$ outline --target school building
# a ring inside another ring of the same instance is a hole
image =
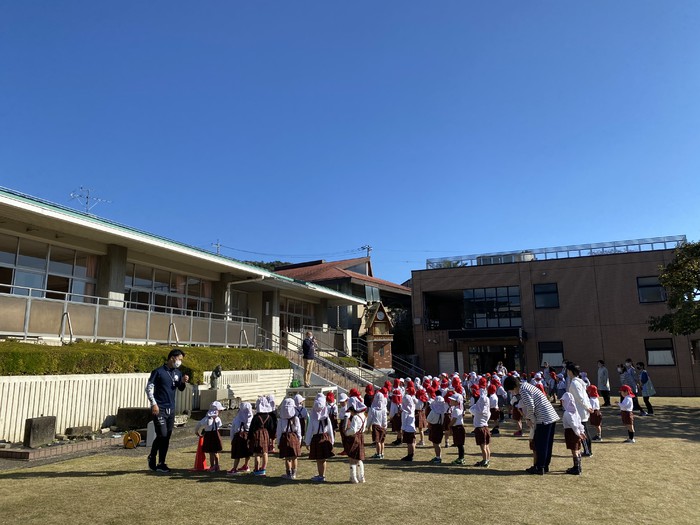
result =
[[[564,359],[576,362],[596,381],[598,359],[603,359],[610,373],[612,390],[620,386],[615,366],[628,358],[644,362],[658,393],[664,395],[700,395],[700,334],[677,336],[648,330],[648,318],[667,313],[665,292],[658,281],[659,267],[667,265],[674,257],[674,248],[686,240],[684,236],[667,237],[476,255],[427,260],[427,269],[412,272],[412,296],[415,348],[423,368],[434,373],[473,370],[483,373],[493,371],[500,360],[510,370],[538,370],[545,361],[559,368]]]
[[[292,330],[299,341],[305,326],[327,326],[328,319],[334,319],[338,309],[367,304],[365,299],[300,279],[285,276],[235,260],[8,189],[0,188],[0,337],[66,342],[78,339],[148,343],[233,346],[260,346],[261,340],[267,344],[280,344],[281,320],[287,330]]]

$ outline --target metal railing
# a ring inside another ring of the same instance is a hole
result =
[[[425,370],[411,362],[392,352],[392,367],[394,371],[392,375],[399,377],[408,377],[412,378],[417,377],[423,377],[427,374]],[[368,361],[368,349],[367,342],[362,338],[353,338],[353,355],[364,361]]]
[[[196,311],[75,294],[67,294],[64,299],[45,298],[47,293],[56,293],[50,290],[13,286],[12,293],[0,293],[0,334],[24,339],[57,338],[62,341],[80,339],[121,342],[132,341],[151,343],[220,346],[254,346],[258,326],[257,319]]]
[[[314,373],[333,383],[347,389],[357,386],[364,386],[368,384],[381,384],[388,379],[387,375],[345,352],[321,344],[315,353],[314,366]],[[301,347],[301,342],[293,338],[281,337],[259,328],[258,348],[282,354],[298,366],[303,367],[303,361]]]

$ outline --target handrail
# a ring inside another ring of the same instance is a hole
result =
[[[423,377],[426,375],[426,371],[420,367],[392,352],[392,367],[394,370],[396,375],[407,377]],[[358,352],[359,356],[368,355],[368,349],[366,341],[361,338],[353,338],[353,346]]]
[[[68,326],[69,330],[69,343],[73,344],[74,334],[69,312],[65,311],[62,315],[61,319],[61,323],[59,335],[61,343],[65,345],[64,340],[65,320],[67,319]]]
[[[358,365],[354,371],[323,356],[322,352],[328,352],[328,350],[321,348],[316,354],[315,363],[333,373],[337,374],[349,381],[354,382],[362,386],[372,383],[383,382],[386,378],[385,374],[353,358],[344,352],[333,349],[333,352],[344,357],[351,357]],[[263,342],[257,346],[269,351],[274,351],[285,355],[292,361],[300,361],[301,349],[298,343],[291,341],[286,341],[282,342],[280,337],[267,331],[259,327],[259,334]]]

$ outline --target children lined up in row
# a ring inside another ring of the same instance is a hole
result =
[[[250,472],[249,459],[254,458],[254,475],[265,476],[269,454],[276,439],[280,458],[285,460],[285,479],[296,479],[302,444],[309,449],[309,457],[317,462],[317,475],[311,479],[318,482],[325,481],[327,459],[334,456],[335,432],[339,430],[343,447],[342,455],[348,455],[350,470],[350,480],[354,483],[364,483],[364,431],[370,432],[376,451],[371,459],[383,459],[388,426],[398,435],[394,445],[405,444],[408,452],[403,461],[413,461],[418,436],[420,445],[424,444],[425,431],[436,453],[430,463],[442,463],[442,441],[448,447],[450,436],[457,451],[457,458],[451,463],[464,466],[464,449],[466,438],[464,419],[466,403],[473,418],[473,434],[483,458],[474,465],[487,468],[490,464],[490,436],[499,434],[499,424],[503,419],[506,405],[510,405],[513,419],[518,426],[515,436],[522,436],[522,415],[517,394],[509,398],[500,381],[507,373],[502,370],[497,373],[478,376],[474,373],[465,374],[463,381],[456,373],[451,378],[445,373],[439,378],[426,377],[422,382],[398,379],[376,390],[368,384],[363,399],[357,389],[351,389],[349,395],[341,393],[336,406],[334,393],[318,394],[310,412],[304,406],[305,399],[300,395],[283,400],[278,421],[272,396],[257,399],[255,414],[250,403],[242,403],[231,427],[231,454],[233,465],[229,475]],[[546,394],[560,400],[564,411],[565,442],[572,453],[574,464],[568,473],[581,474],[581,440],[585,438],[584,426],[574,404],[572,395],[560,389],[563,378],[555,374],[547,385],[540,374],[532,374],[529,382]],[[219,454],[222,449],[219,434],[221,423],[217,413],[224,408],[216,402],[195,430],[204,436],[203,452],[210,453],[211,471],[219,471]],[[590,424],[597,431],[591,440],[602,441],[602,419],[596,386],[589,384],[586,389],[591,407]],[[634,443],[632,392],[622,387],[620,409],[629,433],[628,443]],[[493,429],[489,429],[489,421],[494,423]]]

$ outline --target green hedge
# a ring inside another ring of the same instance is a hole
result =
[[[61,346],[51,346],[10,341],[0,342],[0,376],[29,375],[97,374],[112,373],[148,373],[165,362],[171,346],[151,346],[91,343],[84,342]],[[180,347],[186,355],[181,369],[190,376],[192,383],[202,383],[204,370],[211,370],[220,364],[224,371],[235,370],[287,369],[291,366],[285,357],[273,353],[257,350],[237,348]]]

